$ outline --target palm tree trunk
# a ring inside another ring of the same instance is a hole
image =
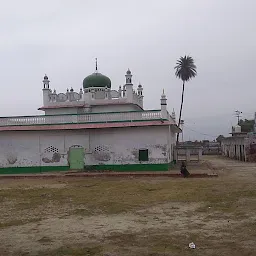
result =
[[[184,95],[184,89],[185,81],[183,81],[182,95],[181,102],[180,111],[179,116],[178,127],[180,127],[181,119],[183,105]],[[177,133],[177,137],[176,144],[180,143],[179,142],[179,133]]]

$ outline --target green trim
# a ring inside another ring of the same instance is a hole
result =
[[[168,164],[168,169],[173,169],[174,168],[176,164],[176,160],[174,160]]]
[[[29,167],[14,167],[0,168],[0,175],[3,174],[17,174],[34,173],[48,172],[63,171],[67,171],[69,170],[69,166],[35,166],[31,166]]]
[[[24,116],[8,116],[0,117],[0,119],[3,118],[21,118],[34,117],[57,116],[70,116],[74,115],[77,116],[90,115],[107,114],[119,114],[126,113],[141,112],[145,113],[150,112],[158,112],[162,110],[160,109],[156,109],[152,110],[134,110],[130,111],[116,112],[99,112],[89,113],[91,112],[80,114],[64,114],[48,115],[40,115]]]
[[[68,123],[62,123],[44,124],[30,124],[16,125],[12,125],[0,126],[3,127],[16,127],[23,126],[21,127],[32,126],[44,126],[61,125],[67,125],[74,124],[72,125],[83,124],[98,124],[103,123],[101,124],[112,123],[122,123],[131,122],[129,123],[138,122],[142,122],[159,121],[168,121],[168,119],[151,119],[147,120],[130,120],[114,121],[110,121],[92,122],[86,122]]]
[[[85,166],[85,171],[103,171],[124,172],[129,172],[150,171],[168,171],[168,170],[173,168],[175,164],[174,165],[174,161],[170,163],[154,164],[136,164],[114,165],[99,165]],[[33,174],[47,172],[53,172],[66,171],[70,170],[68,166],[31,166],[29,167],[14,167],[0,168],[0,175],[3,174]]]
[[[165,163],[161,164],[133,164],[115,165],[99,165],[85,166],[85,171],[104,171],[123,172],[131,172],[136,171],[134,172],[141,171],[168,171],[169,169],[169,165],[168,163]]]

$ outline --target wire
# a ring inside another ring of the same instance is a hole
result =
[[[217,135],[212,135],[200,132],[201,131],[197,131],[193,129],[188,127],[189,126],[184,125],[185,128],[194,132],[205,136],[217,138],[218,136],[219,135],[215,136]]]

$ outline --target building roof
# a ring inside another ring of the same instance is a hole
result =
[[[87,129],[91,129],[110,128],[114,128],[133,127],[154,126],[166,126],[170,125],[177,133],[177,125],[173,124],[166,120],[164,121],[152,120],[154,121],[145,121],[129,122],[125,122],[103,123],[92,123],[70,124],[63,124],[41,125],[19,126],[0,126],[0,132],[3,131],[34,131],[53,130],[70,130]]]

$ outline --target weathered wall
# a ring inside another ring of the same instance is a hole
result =
[[[202,147],[196,146],[192,146],[186,145],[184,146],[176,146],[175,149],[175,160],[178,161],[185,161],[189,162],[190,161],[200,161],[202,157]]]
[[[222,155],[226,156],[230,158],[239,160],[243,161],[247,161],[246,157],[247,159],[245,148],[245,137],[239,136],[234,136],[223,139],[221,142],[221,147]]]
[[[143,149],[145,148],[149,150],[149,163],[166,163],[168,160],[168,127],[134,127],[133,129],[127,128],[117,129],[95,130],[90,133],[91,149],[91,153],[86,160],[89,165],[98,164],[134,164],[139,163],[138,155],[139,149]]]
[[[87,136],[83,133],[81,131],[77,131],[73,133],[69,131],[67,132],[62,131],[40,132],[25,132],[27,131],[19,132],[0,132],[0,167],[11,167],[34,166],[64,166],[68,165],[67,157],[68,151],[70,146],[75,145],[80,145],[85,146],[84,147],[88,145],[88,134]]]
[[[246,160],[250,162],[256,162],[256,134],[254,133],[250,133],[252,134],[248,134],[248,135],[245,139],[245,146]]]
[[[243,161],[254,162],[256,162],[256,134],[254,133],[250,133],[242,137],[236,136],[226,138],[222,140],[221,145],[222,155],[235,159]]]
[[[36,166],[40,165],[39,144],[39,138],[37,134],[30,133],[26,133],[22,135],[21,133],[8,132],[0,133],[0,167],[32,166]]]
[[[167,126],[153,126],[151,127],[117,128],[88,130],[60,131],[52,131],[28,132],[24,131],[8,132],[0,132],[0,168],[14,167],[51,166],[68,166],[68,152],[70,147],[77,145],[82,146],[85,150],[85,165],[112,165],[135,164],[140,163],[138,157],[139,149],[149,149],[149,161],[142,163],[151,164],[167,163],[172,160],[169,156],[172,149],[171,143],[174,143],[174,135],[171,131],[171,137],[169,137],[169,130]]]

